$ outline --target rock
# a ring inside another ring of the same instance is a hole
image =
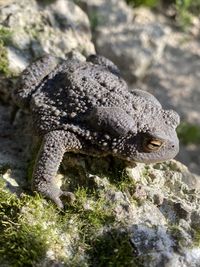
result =
[[[169,44],[166,47],[163,56],[157,64],[152,65],[151,69],[145,79],[145,84],[142,84],[142,88],[150,90],[152,92],[160,99],[161,103],[165,103],[165,106],[177,109],[183,119],[191,123],[195,123],[200,124],[199,113],[200,113],[200,109],[198,104],[200,99],[199,81],[198,72],[200,57],[200,46],[194,41],[186,41],[188,45],[179,47],[182,40],[177,41],[173,46]],[[191,50],[192,46],[194,48]],[[181,37],[184,38],[184,35]],[[188,44],[190,47],[189,49]]]
[[[85,9],[86,9],[90,18],[94,20],[94,13],[96,17],[95,34],[94,40],[97,52],[109,58],[117,64],[122,71],[122,73],[126,79],[131,82],[141,79],[145,76],[147,71],[154,61],[157,61],[162,55],[166,40],[170,31],[169,27],[163,25],[155,19],[154,13],[147,13],[146,9],[142,9],[140,12],[134,11],[131,7],[127,6],[123,0],[118,1],[114,0],[110,1],[103,0],[95,2],[93,1],[87,1],[81,0],[81,3],[86,5]]]
[[[94,47],[91,41],[91,35],[89,21],[84,12],[76,5],[70,1],[60,0],[54,1],[51,3],[45,3],[45,1],[38,1],[32,0],[30,1],[24,0],[22,1],[13,3],[1,9],[0,14],[0,23],[8,30],[12,30],[10,42],[11,42],[8,48],[8,52],[15,53],[18,57],[21,51],[23,59],[30,60],[34,57],[38,57],[45,53],[51,53],[59,57],[64,57],[66,53],[74,49],[75,49],[86,54],[86,55],[94,52]],[[20,65],[19,67],[21,71]]]
[[[17,75],[34,59],[46,53],[50,53],[62,58],[64,58],[69,51],[76,50],[86,55],[91,54],[95,52],[93,43],[91,41],[91,34],[89,21],[87,15],[76,5],[72,2],[63,0],[49,1],[24,0],[22,1],[15,1],[3,6],[0,10],[0,38],[2,39],[5,51],[4,54],[7,60],[6,70],[9,70],[9,73],[5,73],[5,66],[2,72],[5,75],[10,76]],[[5,89],[6,85],[1,76],[0,90],[2,95],[6,95]],[[1,65],[2,63],[0,59],[0,70],[2,70]]]
[[[141,89],[147,90],[157,96],[160,101],[168,108],[172,108],[177,110],[185,121],[200,124],[199,91],[199,80],[198,71],[199,67],[200,47],[198,39],[185,32],[178,31],[172,25],[164,16],[154,13],[148,9],[144,8],[137,8],[133,9],[125,4],[123,0],[118,1],[114,0],[108,2],[104,0],[94,1],[89,1],[81,0],[81,2],[90,17],[92,13],[95,14],[97,21],[94,34],[94,41],[96,46],[97,52],[111,59],[117,64],[128,81],[132,82],[137,81],[137,86]]]
[[[1,146],[0,153],[0,173],[5,181],[7,181],[8,187],[12,192],[20,193],[23,191],[22,188],[27,186],[28,183],[27,176],[28,161],[30,161],[31,157],[31,145],[32,139],[31,132],[23,124],[29,125],[28,117],[20,112],[19,111],[17,115],[14,123],[11,122],[13,109],[11,107],[0,104],[0,142]]]
[[[193,125],[200,126],[200,108],[199,104],[200,98],[200,90],[199,86],[200,78],[198,72],[200,65],[200,49],[199,40],[186,33],[178,33],[174,29],[166,42],[166,46],[162,57],[158,61],[153,63],[146,76],[142,82],[138,82],[137,87],[152,93],[156,96],[165,107],[174,109],[181,115],[181,121]],[[188,166],[190,170],[200,175],[199,166],[200,162],[199,151],[200,147],[198,143],[192,144],[182,145],[181,144],[179,156],[176,158]]]
[[[0,6],[8,5],[9,4],[15,0],[0,0]]]
[[[14,123],[10,124],[12,109],[7,106],[0,104],[0,141],[1,145],[0,158],[0,226],[2,230],[0,242],[1,249],[0,254],[0,265],[6,262],[7,266],[17,262],[20,254],[21,260],[25,266],[34,260],[40,266],[56,264],[60,266],[66,266],[70,263],[76,266],[115,265],[124,266],[140,266],[156,267],[181,266],[199,266],[199,245],[200,191],[194,175],[190,173],[185,166],[174,160],[163,163],[147,165],[139,162],[132,167],[125,167],[123,162],[109,158],[96,158],[67,153],[61,171],[56,179],[59,187],[61,185],[60,180],[65,180],[64,189],[73,191],[77,199],[72,203],[66,203],[66,210],[59,214],[54,204],[37,196],[29,195],[31,191],[30,182],[27,178],[27,169],[32,169],[31,158],[37,151],[33,153],[32,144],[33,140],[28,130],[30,119],[28,115],[18,111]],[[35,243],[30,248],[31,236],[34,236]],[[25,242],[20,241],[22,238],[29,241]],[[2,178],[5,184],[2,187]],[[15,235],[15,239],[10,238]]]
[[[148,260],[150,257],[151,259],[151,266],[165,266],[165,263],[172,257],[174,244],[175,245],[166,228],[161,226],[155,227],[150,227],[140,224],[142,225],[137,225],[132,227],[131,231],[133,232],[133,236],[131,237],[131,241],[133,244],[137,249],[138,255],[139,253],[140,257],[143,257],[144,262],[144,266],[150,266]],[[155,252],[159,251],[159,253]]]

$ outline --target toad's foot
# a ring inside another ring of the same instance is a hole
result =
[[[75,199],[75,195],[72,192],[64,191],[59,188],[55,185],[51,183],[42,183],[42,184],[35,186],[33,186],[33,189],[45,197],[51,200],[56,204],[59,209],[63,209],[64,207],[64,205],[61,199],[62,197],[66,199],[68,203],[73,203]]]

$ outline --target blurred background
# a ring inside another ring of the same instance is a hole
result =
[[[124,0],[76,0],[72,1],[62,0],[29,0],[14,0],[0,0],[0,95],[1,103],[7,103],[9,99],[9,94],[15,84],[16,78],[29,62],[45,53],[51,53],[60,57],[65,57],[67,53],[73,50],[77,50],[86,56],[96,52],[109,58],[119,66],[123,76],[129,84],[130,88],[139,88],[154,94],[162,104],[164,108],[171,108],[177,111],[181,117],[181,124],[177,129],[181,144],[181,148],[177,159],[187,165],[192,172],[200,175],[200,155],[199,151],[200,145],[200,0]],[[2,105],[0,110],[3,115],[5,111]],[[7,144],[4,137],[1,143]],[[5,128],[9,126],[4,123],[2,127]]]

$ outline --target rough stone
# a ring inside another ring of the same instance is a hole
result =
[[[163,55],[157,62],[153,64],[146,75],[145,79],[136,85],[142,89],[147,90],[157,96],[160,101],[166,107],[175,109],[180,114],[182,122],[186,122],[193,125],[200,125],[200,105],[199,107],[200,95],[199,83],[200,81],[199,71],[200,65],[200,49],[199,40],[191,36],[184,33],[177,34],[179,33],[173,31],[168,39]],[[188,166],[190,170],[200,175],[199,166],[200,159],[199,152],[199,144],[188,144],[180,146],[180,152],[177,158],[179,160]]]
[[[30,159],[30,151],[29,149],[31,145],[32,139],[30,132],[25,129],[24,125],[25,121],[27,126],[29,123],[26,116],[19,111],[16,117],[15,123],[12,123],[12,107],[10,107],[0,104],[0,133],[1,131],[0,140],[1,147],[0,152],[0,173],[7,182],[9,189],[13,192],[21,193],[23,186],[27,186],[27,172],[28,162]],[[21,133],[23,128],[23,134]]]
[[[96,22],[94,34],[95,36],[94,40],[97,52],[109,58],[119,66],[122,71],[122,73],[128,81],[132,82],[138,79],[142,79],[153,62],[158,60],[162,55],[166,40],[170,31],[170,27],[164,26],[160,22],[153,20],[149,14],[145,14],[139,15],[139,12],[134,12],[132,8],[126,5],[125,1],[122,0],[118,1],[114,0],[110,1],[103,0],[95,2],[93,1],[85,1],[83,0],[80,2],[85,4],[89,17],[96,15]]]
[[[9,3],[1,8],[0,13],[0,26],[11,32],[8,44],[6,46],[8,53],[8,58],[11,72],[18,73],[25,68],[29,62],[45,53],[51,53],[59,57],[65,57],[65,54],[74,49],[79,51],[87,55],[93,53],[94,53],[94,46],[91,41],[90,25],[86,14],[76,5],[72,1],[59,0],[50,2],[31,0],[32,1],[25,0],[21,1],[16,1]]]

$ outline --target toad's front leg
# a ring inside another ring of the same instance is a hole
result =
[[[37,191],[46,197],[50,199],[56,203],[59,208],[64,208],[59,196],[63,195],[68,195],[71,193],[62,191],[56,184],[55,179],[58,169],[63,158],[64,152],[75,151],[79,151],[82,147],[80,142],[78,138],[72,133],[61,130],[57,130],[48,133],[44,136],[36,161],[33,174],[33,190]]]

